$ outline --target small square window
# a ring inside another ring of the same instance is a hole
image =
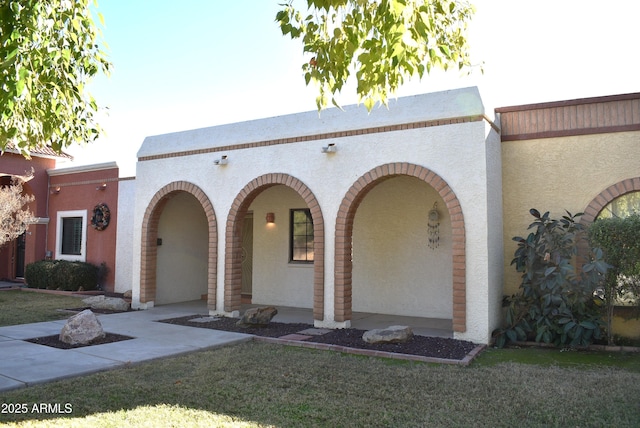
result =
[[[55,258],[73,261],[86,261],[87,210],[75,210],[73,211],[58,211],[56,215],[56,243]]]
[[[290,212],[290,261],[295,262],[308,262],[310,263],[314,261],[314,244],[313,221],[309,209],[292,209]]]
[[[82,255],[83,220],[83,217],[66,217],[62,219],[62,233],[61,254],[66,255],[74,255],[78,256]]]

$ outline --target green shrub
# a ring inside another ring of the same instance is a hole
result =
[[[607,323],[608,343],[612,345],[614,341],[612,326],[614,307],[623,301],[628,306],[635,306],[635,316],[640,315],[640,215],[635,214],[624,218],[613,217],[596,220],[589,228],[589,236],[592,242],[602,248],[606,262],[613,266],[607,274],[603,289]]]
[[[25,280],[28,287],[33,288],[72,291],[77,291],[81,288],[85,290],[92,290],[96,289],[98,281],[98,267],[90,263],[80,262],[73,262],[62,260],[44,260],[38,262],[32,263],[26,266],[25,275]]]
[[[535,219],[528,229],[536,229],[527,238],[517,237],[512,238],[519,244],[512,263],[523,274],[519,293],[505,298],[505,326],[493,332],[497,346],[503,346],[509,342],[530,340],[537,342],[553,343],[557,346],[585,346],[600,338],[602,325],[599,309],[593,300],[593,293],[602,281],[609,267],[603,259],[603,252],[599,249],[594,249],[579,273],[575,266],[579,239],[584,239],[582,232],[585,227],[575,221],[580,214],[568,214],[560,219],[551,219],[548,212],[542,215],[534,208],[529,211]]]
[[[25,268],[25,281],[28,287],[40,289],[52,289],[52,273],[54,266],[54,262],[50,261],[41,261],[28,264]]]

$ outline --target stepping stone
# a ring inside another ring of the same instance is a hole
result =
[[[279,339],[291,340],[298,341],[302,341],[306,340],[311,339],[312,336],[305,335],[299,334],[290,334],[283,336],[279,337]]]
[[[315,336],[318,336],[326,334],[332,331],[331,329],[317,328],[311,328],[298,332],[299,334]]]

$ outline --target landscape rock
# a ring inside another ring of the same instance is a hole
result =
[[[130,307],[130,303],[123,299],[122,298],[106,297],[103,295],[99,295],[83,299],[83,303],[90,306],[93,309],[97,309],[117,311],[128,311]]]
[[[271,321],[271,320],[278,312],[275,307],[269,306],[271,307],[259,307],[248,309],[244,314],[242,318],[238,321],[237,325],[244,326],[251,326],[255,327],[264,326],[268,325]]]
[[[59,334],[59,340],[65,343],[73,345],[84,344],[88,344],[97,339],[102,338],[106,335],[100,322],[96,316],[91,310],[87,309],[69,318]]]
[[[131,299],[132,297],[132,290],[128,290],[123,293],[123,298],[127,299]]]
[[[406,342],[413,337],[412,329],[408,326],[399,326],[395,325],[384,329],[376,329],[365,332],[362,337],[365,342],[373,344],[376,343],[402,343]]]

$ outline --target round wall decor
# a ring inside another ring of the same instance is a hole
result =
[[[108,226],[110,219],[110,211],[107,205],[102,203],[95,206],[91,220],[91,224],[93,228],[99,231],[104,230]]]

